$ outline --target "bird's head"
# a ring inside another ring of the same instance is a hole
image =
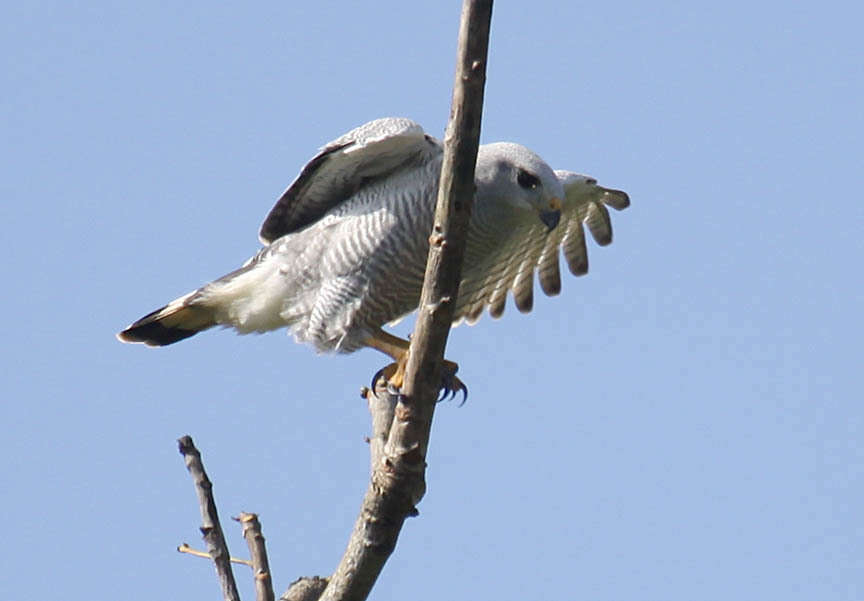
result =
[[[506,142],[480,145],[475,173],[478,203],[504,203],[519,210],[534,212],[550,231],[556,227],[560,219],[564,189],[562,184],[548,164],[532,151],[518,144]]]

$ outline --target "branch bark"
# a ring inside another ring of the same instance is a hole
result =
[[[213,559],[225,601],[240,601],[239,595],[231,566],[231,559],[218,516],[215,502],[212,492],[212,484],[205,472],[199,451],[195,446],[191,437],[187,435],[178,440],[179,451],[183,455],[186,467],[193,479],[198,497],[202,521],[201,531],[210,556]]]
[[[395,545],[405,518],[417,514],[415,506],[425,491],[426,456],[436,399],[441,383],[441,370],[460,280],[467,228],[474,194],[474,172],[479,141],[492,4],[492,0],[464,0],[459,33],[456,72],[450,118],[444,140],[445,149],[429,255],[417,321],[411,345],[404,385],[392,411],[393,399],[388,399],[378,410],[393,413],[392,423],[380,458],[376,462],[374,448],[371,480],[345,554],[321,597],[322,601],[365,600]],[[391,419],[387,414],[378,420],[384,423]],[[376,445],[378,432],[374,432],[372,442]]]
[[[254,577],[256,596],[256,601],[274,601],[275,597],[266,549],[265,541],[257,514],[244,512],[234,519],[241,524],[243,537],[247,542],[250,554]]]

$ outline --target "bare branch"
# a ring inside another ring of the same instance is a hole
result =
[[[200,452],[194,445],[191,436],[185,435],[178,440],[179,450],[184,458],[187,469],[193,478],[200,508],[202,521],[201,531],[210,555],[214,562],[225,601],[240,601],[231,565],[229,552],[219,520],[214,498],[212,492],[212,484],[207,475],[202,464]]]
[[[430,251],[415,331],[412,340],[406,376],[401,395],[389,398],[380,404],[369,402],[374,420],[393,421],[382,453],[378,448],[378,425],[371,441],[373,461],[372,477],[346,551],[321,598],[328,601],[366,599],[384,564],[394,548],[405,517],[416,515],[415,505],[425,492],[425,462],[437,394],[441,384],[441,368],[458,290],[468,222],[474,193],[474,169],[478,149],[492,0],[464,0],[459,35],[457,65],[450,119],[445,137],[445,150],[433,231],[430,238]]]
[[[454,312],[460,278],[468,224],[475,190],[474,175],[480,134],[492,1],[464,0],[459,34],[457,63],[450,117],[444,139],[445,149],[433,230],[430,240],[430,250],[415,330],[413,334],[403,393],[407,401],[400,404],[404,411],[397,408],[397,423],[408,429],[413,421],[425,432],[409,435],[398,427],[391,432],[390,443],[398,442],[393,436],[405,437],[404,441],[427,441],[435,398],[440,387],[441,365]],[[426,446],[420,445],[420,454],[425,458]],[[410,415],[417,412],[416,420]]]
[[[255,583],[256,601],[274,601],[275,597],[266,549],[265,541],[257,514],[242,512],[235,520],[241,523],[243,536],[249,548]]]

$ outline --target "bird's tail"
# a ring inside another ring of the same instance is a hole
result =
[[[217,324],[215,312],[212,308],[202,304],[191,302],[199,291],[195,291],[177,299],[165,306],[147,315],[136,321],[116,336],[121,342],[142,343],[148,346],[162,346],[169,345],[192,336]]]

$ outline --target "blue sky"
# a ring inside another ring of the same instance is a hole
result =
[[[859,382],[862,362],[862,154],[864,74],[858,3],[594,3],[498,3],[494,12],[482,139],[523,142],[557,168],[581,171],[631,193],[632,208],[614,215],[615,243],[590,250],[591,274],[566,278],[559,298],[539,298],[528,317],[509,307],[503,318],[453,330],[447,352],[472,390],[467,405],[439,405],[430,446],[427,496],[407,526],[371,598],[440,598],[643,600],[859,600],[864,594],[864,412]],[[0,599],[144,599],[219,598],[218,584],[207,562],[175,553],[180,541],[199,546],[197,502],[174,441],[189,432],[203,451],[224,519],[245,510],[260,513],[279,592],[300,575],[329,574],[341,554],[367,482],[369,419],[357,391],[387,359],[371,350],[348,356],[318,356],[280,332],[247,337],[212,331],[163,350],[118,344],[113,334],[133,319],[237,266],[258,249],[257,228],[273,202],[320,145],[368,119],[390,115],[409,116],[440,137],[449,113],[459,2],[351,6],[335,3],[27,3],[0,8],[0,176],[4,329],[0,508],[6,519],[0,553]],[[239,527],[226,523],[232,552],[245,555]],[[237,575],[249,600],[252,581],[241,568]]]

